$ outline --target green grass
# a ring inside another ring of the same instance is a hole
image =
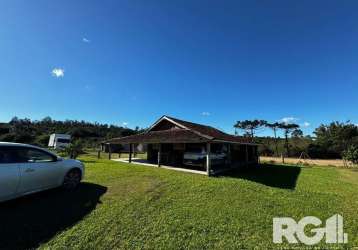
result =
[[[72,193],[66,193],[61,190],[54,190],[33,195],[2,204],[0,208],[0,248],[24,248],[35,247],[55,249],[203,249],[241,249],[254,248],[261,249],[289,247],[298,247],[287,245],[273,245],[272,240],[272,218],[280,216],[292,217],[297,220],[308,215],[317,216],[323,221],[334,214],[338,213],[344,216],[344,230],[348,233],[349,245],[325,245],[323,240],[320,246],[324,248],[330,247],[347,248],[358,246],[358,173],[351,170],[330,168],[263,165],[259,168],[224,176],[209,178],[205,176],[143,166],[133,165],[105,160],[97,160],[93,155],[80,158],[87,164],[85,181],[78,190]]]

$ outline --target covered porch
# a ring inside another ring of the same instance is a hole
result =
[[[149,133],[142,134],[113,139],[106,142],[109,149],[109,159],[112,153],[122,153],[111,151],[112,145],[117,145],[119,144],[126,145],[129,150],[127,159],[116,159],[119,161],[159,167],[187,172],[205,174],[209,176],[217,174],[221,172],[236,168],[252,165],[258,163],[258,153],[256,144],[211,140],[187,130],[166,130],[162,131],[153,131]],[[146,159],[139,159],[134,157],[135,149],[139,144],[145,144],[146,152]]]
[[[161,168],[178,171],[183,172],[198,174],[206,175],[206,172],[204,171],[190,169],[172,166],[162,165],[160,165]],[[132,158],[132,159],[131,163],[145,166],[152,167],[159,167],[157,166],[159,165],[150,163],[148,160],[140,158]],[[130,163],[129,160],[129,158],[119,158],[117,159],[111,159],[114,161],[126,163]]]

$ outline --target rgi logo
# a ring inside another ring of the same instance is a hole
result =
[[[273,218],[273,243],[283,243],[283,236],[290,243],[299,243],[299,241],[307,245],[312,245],[316,244],[320,242],[325,235],[326,237],[326,243],[348,243],[348,234],[343,232],[343,216],[336,214],[326,220],[326,227],[318,227],[323,223],[319,218],[312,216],[305,217],[301,219],[297,224],[294,219],[287,217],[277,218]],[[317,227],[309,231],[314,235],[312,236],[307,236],[304,230],[307,225],[312,225]]]

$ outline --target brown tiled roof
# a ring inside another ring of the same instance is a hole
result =
[[[104,143],[120,143],[124,144],[133,143],[193,143],[215,141],[222,141],[234,143],[244,143],[242,144],[252,143],[250,138],[241,137],[230,135],[210,126],[203,125],[186,121],[171,117],[167,116],[163,116],[159,121],[162,119],[172,120],[174,122],[187,129],[171,129],[167,130],[153,131],[149,130],[141,134],[118,138],[115,138],[107,141]]]
[[[189,129],[200,133],[200,134],[208,136],[215,140],[221,140],[233,142],[246,143],[252,143],[251,138],[243,137],[236,136],[228,134],[210,126],[199,124],[186,121],[171,117],[167,116],[166,117],[176,122],[177,123],[181,124]]]
[[[106,141],[108,143],[121,143],[125,144],[134,143],[193,143],[204,142],[208,141],[208,139],[197,134],[189,130],[179,129],[170,129],[172,130],[152,131],[130,136],[123,137],[119,138],[116,138]]]

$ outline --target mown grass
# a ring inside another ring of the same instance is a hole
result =
[[[91,155],[80,158],[87,164],[85,183],[75,193],[67,194],[59,189],[23,198],[0,205],[1,237],[0,247],[26,248],[35,247],[54,249],[232,249],[267,249],[289,247],[303,247],[303,245],[276,245],[272,243],[272,219],[279,216],[292,217],[297,220],[308,215],[317,216],[323,221],[337,213],[343,215],[345,232],[349,235],[349,245],[325,245],[323,240],[320,248],[351,248],[358,245],[358,173],[347,169],[264,165],[248,171],[232,173],[222,176],[209,178],[205,176],[143,166],[133,165],[105,160],[98,160]]]

